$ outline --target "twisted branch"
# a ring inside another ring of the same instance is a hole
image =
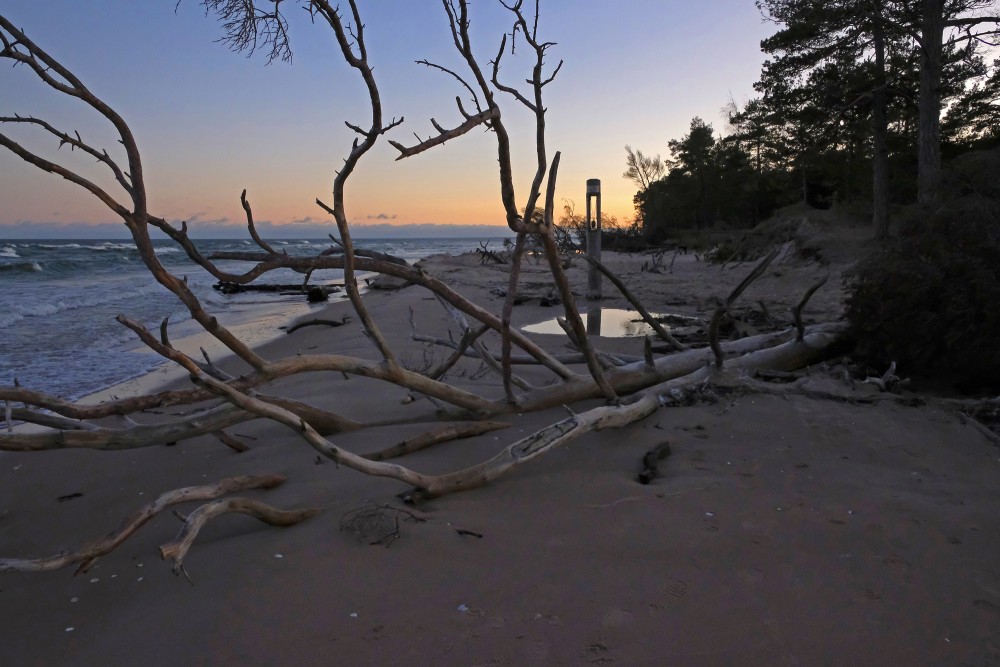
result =
[[[79,563],[75,574],[84,573],[101,557],[111,552],[163,510],[176,505],[188,502],[210,500],[229,493],[253,489],[270,489],[283,484],[286,478],[280,475],[246,476],[227,478],[210,485],[187,487],[163,493],[155,500],[143,506],[122,521],[119,527],[104,537],[93,541],[73,551],[42,558],[30,559],[0,558],[0,572],[34,572],[51,571]]]

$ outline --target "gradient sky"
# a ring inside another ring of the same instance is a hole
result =
[[[247,59],[216,42],[221,33],[213,17],[206,17],[197,0],[169,0],[0,0],[0,12],[81,78],[86,85],[123,115],[136,135],[142,153],[151,211],[170,220],[188,220],[196,232],[215,235],[244,220],[238,196],[244,187],[267,236],[301,236],[333,222],[313,202],[318,197],[329,203],[333,174],[355,137],[343,121],[365,125],[369,114],[363,85],[341,58],[331,31],[288,3],[294,51],[294,62],[266,64],[263,52]],[[546,90],[549,155],[562,151],[557,198],[573,200],[582,213],[586,178],[602,179],[604,212],[631,219],[634,185],[623,178],[626,145],[666,156],[668,140],[682,137],[694,115],[724,130],[720,111],[731,97],[740,105],[750,97],[763,60],[758,43],[776,28],[762,21],[752,0],[542,0],[540,37],[559,43],[548,52],[550,65],[566,61],[558,77]],[[493,134],[475,131],[434,150],[396,163],[396,151],[383,141],[366,157],[348,183],[346,205],[359,237],[365,224],[418,225],[430,235],[449,235],[435,225],[503,225]],[[461,121],[453,99],[464,91],[450,78],[413,62],[424,58],[459,69],[440,0],[360,0],[370,58],[379,84],[386,118],[404,116],[407,121],[388,136],[405,144],[432,133],[431,116],[447,127]],[[0,238],[91,235],[103,238],[122,224],[91,196],[57,177],[43,174],[0,148]],[[0,115],[37,115],[115,154],[114,137],[93,113],[73,100],[51,93],[23,67],[0,67]],[[515,176],[520,206],[534,169],[533,120],[511,97],[500,96],[506,125],[515,143]],[[471,2],[473,40],[484,67],[496,52],[502,33],[510,28],[508,14],[493,0]],[[91,162],[65,150],[54,153],[55,142],[42,134],[6,127],[7,132],[35,150],[103,179]],[[506,56],[501,76],[508,84],[524,81],[531,63]]]

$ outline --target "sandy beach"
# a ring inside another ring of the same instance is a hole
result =
[[[275,490],[244,492],[282,508],[321,507],[322,514],[290,528],[272,528],[244,516],[221,516],[203,530],[185,561],[191,584],[159,559],[158,546],[174,538],[181,522],[165,511],[83,575],[73,577],[73,568],[42,574],[0,574],[0,665],[999,665],[1000,649],[1000,449],[964,417],[930,400],[877,400],[878,389],[817,377],[823,388],[852,400],[733,392],[715,402],[665,408],[626,428],[587,434],[484,487],[408,508],[395,498],[407,486],[320,461],[314,450],[283,426],[258,420],[228,429],[250,449],[238,454],[209,435],[175,444],[116,452],[82,450],[0,455],[0,557],[40,557],[75,548],[114,529],[125,516],[165,491],[243,474],[281,474],[289,480]],[[866,230],[857,229],[835,244],[816,236],[818,254],[807,260],[796,254],[774,264],[738,304],[765,310],[776,328],[786,326],[804,290],[828,273],[831,279],[803,311],[807,323],[837,319],[842,307],[841,277]],[[642,271],[646,255],[605,253],[605,261],[653,311],[704,318],[752,267],[708,265],[691,254],[667,255],[662,273]],[[364,378],[302,375],[267,389],[374,422],[430,413],[427,400],[408,401],[400,388]],[[404,364],[416,368],[446,353],[411,340],[410,316],[421,335],[447,338],[448,319],[430,293],[414,286],[364,296]],[[557,409],[509,417],[506,429],[433,447],[399,460],[420,472],[447,472],[484,460],[506,445],[565,416]],[[508,269],[469,255],[425,259],[422,268],[494,313],[500,309]],[[378,358],[355,316],[345,327],[306,327],[260,346],[265,357],[323,352]],[[556,317],[560,309],[538,305],[551,289],[546,266],[527,262],[520,292],[531,299],[513,309],[517,327]],[[375,546],[342,521],[347,514],[373,504],[399,508],[397,539]],[[426,431],[427,424],[389,425],[331,436],[336,445],[364,454]],[[469,358],[450,376],[453,383],[502,397],[500,379]],[[672,452],[651,485],[635,481],[644,453],[666,441]],[[612,353],[642,355],[642,338],[599,338],[598,348]],[[566,351],[562,334],[531,334],[547,350]],[[578,260],[569,272],[584,308],[585,265]],[[628,306],[605,280],[602,308]],[[312,316],[338,319],[351,311],[348,303],[337,303]],[[535,367],[516,368],[527,379],[541,383],[547,376]],[[142,382],[114,392],[142,390]]]

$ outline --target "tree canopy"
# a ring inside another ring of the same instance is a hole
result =
[[[939,198],[942,159],[1000,144],[1000,59],[990,59],[1000,33],[1000,9],[996,0],[838,0],[820,3],[813,0],[757,0],[762,16],[778,29],[760,45],[768,56],[755,87],[758,95],[739,106],[732,100],[724,110],[727,134],[717,134],[712,126],[696,116],[684,137],[666,141],[671,154],[664,176],[646,184],[630,176],[635,153],[628,147],[629,176],[640,186],[634,201],[648,238],[668,236],[678,229],[701,228],[719,221],[740,226],[753,225],[776,207],[800,201],[822,208],[837,202],[870,207],[876,239],[888,237],[890,206],[915,202],[932,206]]]

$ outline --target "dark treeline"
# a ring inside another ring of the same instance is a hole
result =
[[[892,206],[919,203],[927,207],[941,201],[941,164],[970,151],[1000,147],[1000,50],[994,48],[1000,32],[1000,2],[981,0],[833,0],[757,0],[763,18],[774,22],[778,31],[761,43],[768,58],[754,87],[759,95],[739,107],[733,100],[726,107],[723,133],[696,116],[684,137],[668,141],[666,160],[626,146],[627,170],[624,175],[640,188],[634,198],[638,221],[649,241],[660,242],[682,230],[701,229],[719,222],[738,227],[751,227],[780,207],[802,201],[819,208],[848,203],[872,212],[873,235],[884,240],[889,234],[889,211]]]

